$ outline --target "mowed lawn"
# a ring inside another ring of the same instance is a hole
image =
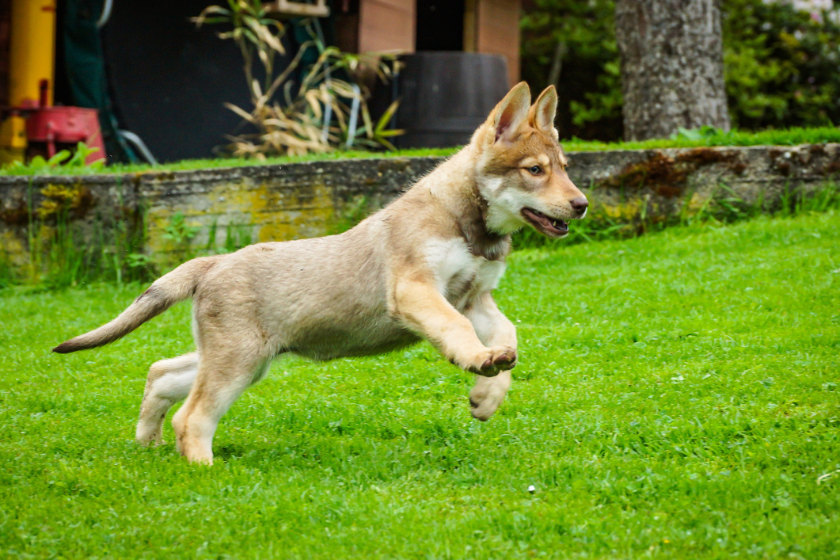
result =
[[[189,465],[176,454],[167,420],[164,446],[146,449],[133,444],[134,425],[149,363],[190,351],[189,306],[182,304],[110,347],[66,356],[50,354],[51,346],[113,318],[144,288],[101,285],[50,293],[0,292],[0,557],[394,558],[671,557],[830,558],[840,552],[840,211],[786,219],[759,219],[727,227],[678,228],[636,239],[515,252],[496,299],[519,328],[520,363],[508,401],[485,425],[469,418],[467,396],[472,380],[425,344],[384,356],[316,364],[292,357],[274,364],[267,379],[241,397],[223,420],[215,440],[217,463],[211,467]]]

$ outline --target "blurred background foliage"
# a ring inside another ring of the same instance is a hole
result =
[[[721,0],[726,86],[733,127],[749,130],[803,126],[831,126],[840,122],[840,11],[804,10],[782,0]],[[545,88],[555,77],[561,101],[557,123],[562,137],[614,141],[622,138],[622,103],[619,57],[615,39],[613,0],[532,0],[525,3],[525,14],[522,20],[522,79]]]
[[[534,89],[550,86],[552,69],[559,51],[561,61],[557,85],[560,101],[557,124],[562,137],[567,138],[575,136],[586,139],[617,140],[622,137],[621,106],[622,101],[618,51],[615,37],[613,0],[535,0],[526,3],[521,23],[522,33],[521,58],[522,77]]]

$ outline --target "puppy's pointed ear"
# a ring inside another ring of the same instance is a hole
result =
[[[529,123],[534,127],[542,130],[548,132],[554,131],[554,123],[558,102],[558,98],[555,87],[553,85],[546,88],[540,95],[529,111]]]
[[[526,82],[521,82],[515,86],[511,90],[495,108],[490,116],[495,133],[495,142],[500,139],[511,140],[515,135],[519,127],[526,121],[529,109],[530,101],[530,90]]]

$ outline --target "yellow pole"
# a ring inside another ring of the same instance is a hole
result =
[[[48,102],[51,106],[53,102],[55,54],[56,0],[12,0],[11,14],[9,86],[9,106],[37,106],[39,102],[39,85],[42,80],[48,80]]]

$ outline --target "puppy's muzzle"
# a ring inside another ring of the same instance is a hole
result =
[[[589,204],[587,199],[585,196],[581,196],[574,199],[570,201],[570,204],[577,217],[582,217],[585,213],[587,209]]]

